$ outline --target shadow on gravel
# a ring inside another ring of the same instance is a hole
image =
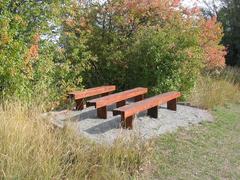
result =
[[[91,107],[86,109],[82,112],[80,111],[74,111],[73,114],[75,115],[72,115],[71,120],[72,121],[82,121],[89,118],[97,118],[97,110],[95,108]]]
[[[79,112],[79,113],[76,117],[72,118],[73,120],[77,121],[81,121],[89,118],[94,119],[100,119],[97,116],[97,111],[94,107],[90,107],[86,109],[87,110],[83,112]],[[137,117],[139,117],[146,116],[147,112],[148,111],[144,111],[139,113],[138,112]],[[111,111],[117,107],[114,105],[110,105],[112,106],[107,107],[107,111]],[[162,106],[160,107],[158,108],[160,109],[167,109],[166,107]]]
[[[118,116],[114,116],[109,119],[109,120],[97,125],[85,130],[85,132],[89,133],[90,134],[102,134],[110,130],[114,129],[118,129],[120,128],[121,118],[119,114]]]

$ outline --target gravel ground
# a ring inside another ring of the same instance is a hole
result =
[[[58,126],[62,127],[67,124],[79,133],[83,135],[100,143],[113,143],[116,139],[121,138],[128,138],[136,135],[141,138],[148,139],[168,132],[172,132],[176,130],[180,127],[188,127],[194,124],[202,123],[200,122],[205,121],[213,121],[213,117],[208,111],[192,107],[181,105],[177,105],[177,112],[166,109],[166,105],[159,107],[158,111],[159,115],[158,119],[151,118],[148,116],[146,116],[146,112],[141,113],[137,115],[133,122],[134,130],[128,130],[120,128],[120,116],[112,116],[112,112],[110,110],[114,108],[114,106],[110,107],[108,113],[108,119],[105,120],[96,118],[96,110],[93,108],[88,108],[81,111],[70,111],[52,112],[44,115],[51,118],[53,123]]]

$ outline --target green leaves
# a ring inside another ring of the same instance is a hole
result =
[[[193,86],[200,71],[201,67],[201,58],[203,54],[199,45],[194,37],[173,28],[169,32],[168,28],[162,28],[157,31],[149,28],[139,33],[135,38],[138,40],[133,44],[132,49],[130,53],[128,74],[128,83],[131,87],[140,86],[148,86],[153,94],[160,93],[168,91],[175,90],[181,91],[185,96]],[[190,52],[193,56],[188,56]]]
[[[117,84],[119,90],[127,89],[138,86],[144,86],[149,87],[152,94],[173,90],[177,90],[186,95],[193,86],[205,60],[206,54],[222,56],[217,48],[221,29],[215,21],[211,21],[191,17],[191,14],[186,15],[180,9],[176,9],[175,1],[150,1],[130,0],[124,1],[120,0],[108,1],[103,4],[89,1],[68,1],[61,2],[56,0],[48,1],[33,1],[29,0],[23,1],[18,0],[14,1],[4,0],[0,7],[0,93],[7,97],[14,96],[29,99],[37,94],[43,94],[48,98],[47,93],[52,97],[61,96],[72,90],[107,84]],[[216,56],[211,56],[210,60],[215,59]],[[214,39],[209,42],[210,38]]]
[[[47,3],[42,1],[19,1],[21,0],[11,1],[3,0],[3,5],[0,6],[0,46],[0,95],[6,98],[11,97],[26,99],[28,99],[32,96],[35,96],[35,93],[40,92],[38,84],[41,80],[41,84],[46,83],[46,74],[48,74],[47,68],[43,69],[43,64],[51,68],[52,63],[48,64],[52,59],[46,56],[47,51],[38,52],[46,46],[46,41],[40,41],[40,36],[51,28],[47,21],[51,21],[49,14],[52,13],[45,10],[50,10],[50,2]],[[41,91],[45,91],[43,87],[42,88]],[[51,79],[51,76],[47,78]],[[38,91],[34,90],[38,89]]]

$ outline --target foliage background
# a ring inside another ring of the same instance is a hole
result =
[[[225,48],[219,44],[223,35],[221,26],[215,18],[205,18],[198,8],[187,9],[180,6],[180,1],[174,1],[116,0],[108,1],[104,3],[88,1],[67,1],[63,3],[58,1],[14,1],[4,0],[0,7],[0,25],[2,30],[0,34],[0,92],[2,98],[15,97],[28,100],[38,95],[47,101],[52,100],[57,103],[68,91],[106,84],[115,84],[122,90],[139,86],[147,86],[153,94],[174,90],[181,91],[185,98],[195,85],[198,76],[205,69],[220,69],[224,67]]]

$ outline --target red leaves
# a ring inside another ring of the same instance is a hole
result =
[[[172,6],[175,7],[179,6],[181,1],[182,0],[175,0],[172,2]]]
[[[211,69],[214,68],[221,68],[225,66],[225,61],[226,49],[221,45],[219,45],[222,37],[223,35],[222,29],[220,25],[217,21],[217,19],[218,18],[214,17],[213,18],[205,20],[203,20],[200,26],[202,31],[200,36],[201,44],[205,52],[205,56],[206,62],[207,67]]]
[[[200,14],[201,12],[200,8],[199,7],[195,7],[191,9],[191,14]]]
[[[223,68],[225,65],[225,61],[226,49],[222,46],[208,46],[204,48],[205,52],[205,55],[207,68],[211,69],[218,68]]]
[[[41,34],[37,33],[33,36],[33,41],[32,39],[33,43],[31,47],[30,47],[27,53],[25,60],[25,64],[28,65],[31,59],[33,59],[38,58],[39,54],[39,46],[38,44],[40,40],[40,35]]]

